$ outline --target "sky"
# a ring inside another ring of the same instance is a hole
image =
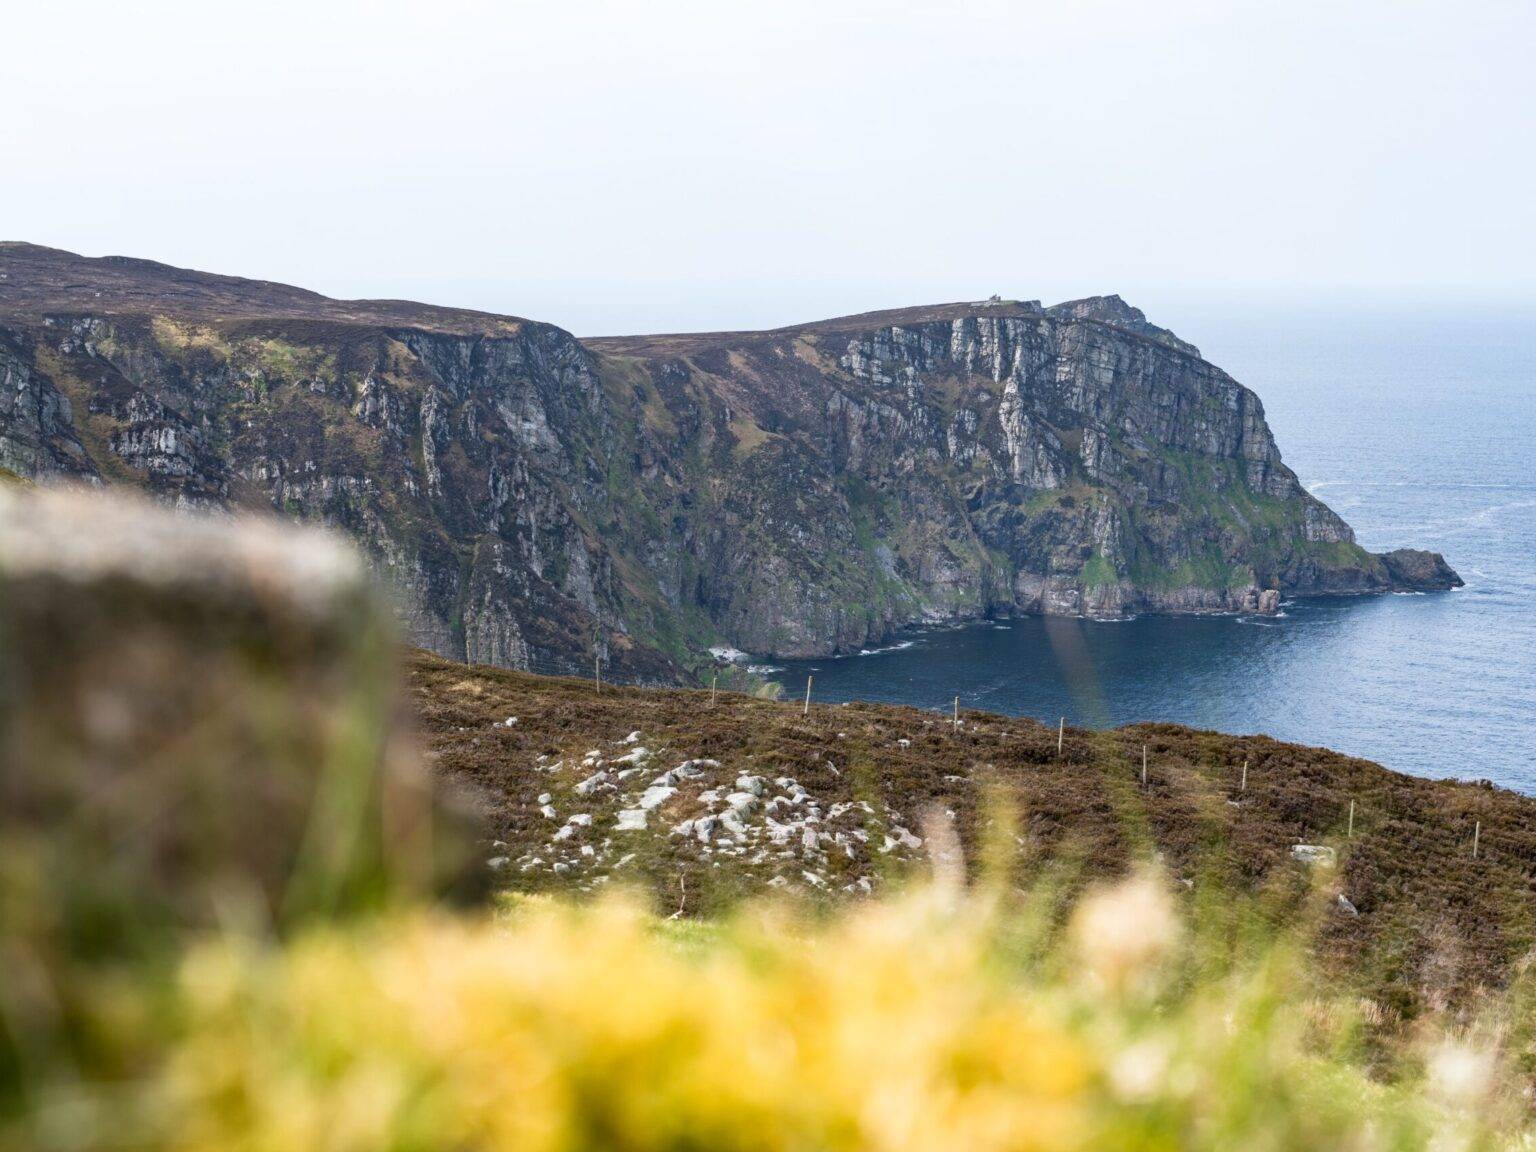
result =
[[[1228,309],[1409,303],[1536,307],[1536,2],[1376,0],[1010,2],[570,0],[549,3],[80,0],[10,5],[5,14],[0,235],[94,255],[119,254],[303,285],[335,296],[418,298],[552,321],[583,335],[768,326],[876,308],[989,296],[1054,299],[1117,291],[1164,324]]]

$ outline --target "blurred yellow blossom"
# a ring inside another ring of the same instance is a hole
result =
[[[1148,869],[1117,885],[1090,892],[1078,907],[1073,924],[1075,943],[1088,972],[1112,989],[1123,990],[1133,985],[1146,986],[1153,967],[1168,954],[1181,935],[1179,919],[1165,884]]]
[[[1054,928],[1022,950],[997,900],[930,888],[803,921],[781,906],[750,909],[713,925],[665,924],[619,898],[585,906],[526,900],[504,917],[417,912],[316,928],[285,944],[207,938],[186,953],[158,1031],[134,1039],[143,1075],[123,1085],[82,1081],[36,1098],[68,1102],[0,1118],[0,1150],[129,1147],[184,1152],[577,1152],[581,1150],[755,1152],[1020,1152],[1112,1148],[1170,1149],[1377,1150],[1492,1147],[1492,1129],[1468,1108],[1498,1073],[1481,1050],[1450,1043],[1429,1056],[1424,1082],[1380,1083],[1347,1059],[1309,1047],[1296,970],[1281,954],[1244,968],[1181,969],[1180,914],[1156,875],[1143,874],[1087,896],[1059,943]],[[1187,977],[1141,985],[1140,974],[1161,965]],[[1100,993],[1135,985],[1149,990],[1139,998]]]

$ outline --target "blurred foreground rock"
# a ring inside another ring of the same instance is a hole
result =
[[[265,521],[193,517],[140,501],[86,492],[0,490],[0,835],[7,847],[0,887],[6,924],[31,915],[67,932],[72,949],[116,949],[128,933],[212,922],[284,926],[310,915],[334,915],[444,890],[457,881],[465,856],[400,725],[391,619],[353,548],[329,534]]]

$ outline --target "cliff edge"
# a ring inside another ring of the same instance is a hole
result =
[[[1114,617],[1143,612],[1276,612],[1281,596],[1453,588],[1461,581],[1439,555],[1405,549],[1377,556],[1283,464],[1257,396],[1115,295],[1055,304],[991,299],[860,315],[767,331],[580,340],[551,324],[398,301],[336,301],[299,289],[118,258],[89,259],[33,245],[0,243],[0,475],[135,486],[183,507],[260,507],[347,531],[396,590],[413,640],[445,656],[548,672],[588,671],[596,658],[620,679],[674,682],[718,643],[771,655],[817,655],[877,643],[909,623],[1034,612]]]

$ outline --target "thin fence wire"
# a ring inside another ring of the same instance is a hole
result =
[[[597,686],[599,671],[601,688],[618,687],[675,688],[680,687],[699,688],[699,683],[683,683],[653,675],[647,676],[613,665],[606,661],[596,662],[589,655],[586,659],[535,655],[531,654],[506,667],[510,670],[545,676],[569,678],[584,680]],[[709,676],[706,671],[702,684],[704,688],[708,687]]]

